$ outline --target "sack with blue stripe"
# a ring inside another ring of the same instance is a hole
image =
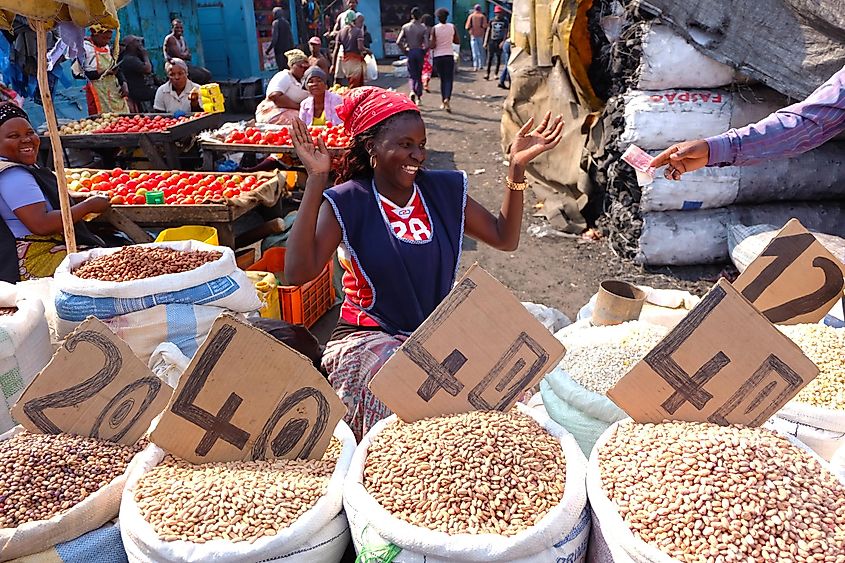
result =
[[[68,255],[55,272],[56,304],[59,337],[64,337],[89,316],[94,316],[103,321],[121,338],[129,344],[135,354],[146,362],[160,342],[173,342],[187,357],[192,357],[208,333],[215,318],[224,312],[243,313],[256,311],[262,306],[253,285],[236,264],[234,253],[230,248],[213,246],[197,241],[175,241],[142,246],[163,246],[182,251],[217,251],[223,253],[219,259],[187,272],[163,275],[140,280],[115,282],[79,278],[71,273],[87,261],[116,252],[120,248],[99,248]]]

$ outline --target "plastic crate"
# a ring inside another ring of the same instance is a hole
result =
[[[296,286],[279,285],[279,299],[282,319],[293,324],[303,325],[309,328],[315,324],[333,305],[335,298],[335,293],[332,281],[333,264],[330,260],[317,277],[304,285]],[[282,247],[273,247],[264,252],[261,259],[247,269],[249,270],[266,271],[277,275],[284,272],[284,262],[286,249]]]

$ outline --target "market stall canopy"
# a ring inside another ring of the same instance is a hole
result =
[[[0,28],[11,30],[11,25],[16,15],[20,15],[29,19],[50,22],[69,21],[80,27],[86,27],[96,23],[112,28],[118,27],[117,10],[128,4],[130,0],[0,0]]]

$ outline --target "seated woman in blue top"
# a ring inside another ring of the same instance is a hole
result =
[[[497,218],[467,194],[467,176],[462,171],[430,171],[423,168],[426,157],[426,129],[417,106],[406,95],[366,86],[348,93],[337,113],[354,140],[341,166],[338,185],[324,191],[331,165],[330,155],[322,142],[316,147],[301,120],[292,125],[292,137],[297,153],[308,172],[304,196],[288,242],[285,272],[288,283],[302,284],[316,277],[337,249],[344,270],[343,283],[345,297],[338,324],[321,360],[333,387],[348,408],[346,420],[359,440],[377,421],[391,414],[387,407],[369,392],[368,383],[385,361],[432,312],[452,288],[458,270],[464,234],[504,251],[518,247],[523,210],[524,170],[530,161],[559,144],[563,122],[546,114],[541,124],[532,130],[533,119],[520,130],[510,149],[510,166],[502,208]]]
[[[51,276],[66,255],[59,201],[57,180],[53,172],[36,165],[40,141],[23,110],[11,103],[0,104],[0,217],[0,279],[11,283],[32,278]],[[108,198],[95,195],[71,207],[77,242],[80,246],[104,246],[103,241],[91,233],[81,221],[87,214],[104,212],[109,206]]]

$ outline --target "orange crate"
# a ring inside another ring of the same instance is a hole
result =
[[[332,278],[333,262],[329,261],[317,278],[301,286],[279,286],[280,306],[282,319],[290,323],[303,325],[309,328],[332,307],[335,299],[335,293]],[[271,272],[277,275],[284,273],[285,247],[273,247],[264,252],[261,259],[246,269]]]

